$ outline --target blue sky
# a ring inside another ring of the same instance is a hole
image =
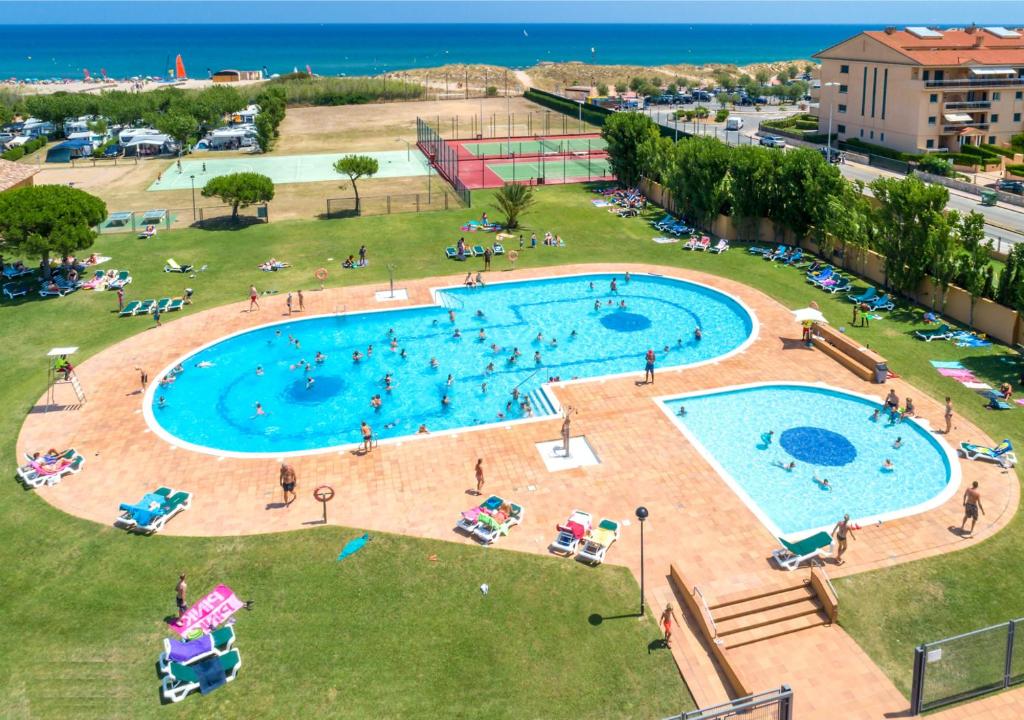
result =
[[[119,1],[0,0],[0,17],[5,24],[111,24],[155,22],[192,23],[368,23],[495,22],[521,24],[555,22],[589,22],[726,23],[740,20],[744,23],[830,23],[862,25],[897,24],[1024,24],[1024,3],[1017,0],[895,0],[883,1],[831,0],[607,0],[377,0],[313,2],[306,0],[143,0]]]

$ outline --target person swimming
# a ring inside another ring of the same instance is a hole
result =
[[[374,345],[370,344],[367,349],[366,356],[368,358],[372,357],[373,351],[373,346]],[[298,344],[296,344],[296,347],[298,347]]]
[[[326,355],[319,351],[317,351],[315,357],[315,362],[318,364],[323,364],[326,359]]]
[[[823,490],[832,490],[830,482],[827,478],[821,479],[815,474],[813,477],[813,481]]]
[[[486,381],[481,384],[481,392],[486,395],[487,387],[487,383]]]
[[[771,445],[774,435],[774,431],[770,430],[760,435],[762,441],[766,446]]]
[[[902,447],[902,439],[901,437],[897,437],[892,446],[894,449],[898,449]]]
[[[448,315],[450,322],[453,323],[455,322],[455,314],[454,310],[449,310]]]
[[[263,416],[267,414],[260,403],[258,401],[255,405],[255,409],[256,415],[252,417]]]
[[[542,362],[541,355],[539,351],[534,352],[534,359],[535,363],[539,364]]]
[[[363,356],[362,356],[361,352],[357,350],[353,352],[352,357],[353,362],[358,363],[360,362]]]
[[[537,343],[543,342],[543,334],[540,332],[539,331],[536,337],[535,340]]]
[[[551,347],[557,347],[558,343],[557,338],[553,337],[550,342]]]
[[[435,357],[431,357],[430,362],[430,366],[435,369],[439,367],[439,362]]]
[[[775,466],[785,470],[788,472],[792,472],[796,467],[796,463],[792,460],[788,465],[778,460],[776,460],[771,463]]]
[[[627,307],[626,301],[624,299],[620,301],[619,308],[622,309],[626,309]]]
[[[264,375],[264,370],[262,366],[258,365],[255,371],[256,376],[260,376]]]
[[[454,382],[454,378],[452,374],[449,374],[446,381],[447,386],[451,386]]]
[[[483,342],[486,338],[486,334],[484,329],[480,328],[478,332],[478,341]]]
[[[594,305],[594,307],[595,311],[599,311],[601,308],[601,304],[600,300],[595,300]]]
[[[698,341],[702,340],[702,331],[700,327],[696,327],[694,333],[694,338],[697,342]]]
[[[495,367],[493,362],[489,362],[485,369],[486,374],[487,373],[492,373],[495,371]]]
[[[570,334],[571,339],[572,338],[576,338],[578,335],[577,330],[575,329],[573,329]]]
[[[393,337],[390,342],[390,349],[393,353],[396,349],[397,351],[398,343],[397,338]]]
[[[461,338],[461,333],[459,328],[455,328],[453,335],[453,338]]]
[[[492,343],[490,347],[492,351],[496,353],[501,351],[503,349],[496,344],[497,343]]]
[[[519,347],[514,347],[513,352],[513,356],[518,358],[522,355],[521,351],[517,348]]]
[[[451,402],[450,398],[446,393],[442,398],[441,403],[442,407],[446,407],[450,406]]]
[[[370,405],[375,411],[379,411],[382,406],[382,400],[379,394],[378,394],[371,397]]]
[[[895,467],[891,459],[886,458],[882,465],[882,469],[886,471],[892,471]]]
[[[403,347],[400,352],[400,357],[404,359],[407,358],[407,353],[405,349]]]
[[[880,413],[880,409],[876,408],[873,412],[870,418],[870,421],[875,422],[879,421]]]
[[[687,413],[685,407],[686,406],[681,405],[677,413],[680,417],[685,417]]]
[[[208,361],[201,361],[198,363],[196,363],[195,367],[200,368],[210,368],[215,366],[215,363]]]
[[[477,309],[475,314],[477,318],[482,318],[485,316],[483,311],[481,309]]]
[[[315,379],[311,376],[307,376],[305,386],[307,390],[310,390],[313,386],[315,382]]]
[[[163,409],[166,405],[166,401],[164,396],[160,396],[158,400],[158,407]]]

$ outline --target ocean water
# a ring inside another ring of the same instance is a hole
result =
[[[265,69],[282,74],[309,65],[315,73],[326,75],[363,75],[456,63],[483,63],[523,69],[544,61],[574,61],[638,65],[731,63],[740,65],[763,61],[805,58],[860,31],[864,26],[832,25],[723,25],[607,24],[499,24],[234,25],[0,26],[0,78],[38,79],[83,77],[83,68],[98,76],[104,68],[110,77],[165,76],[177,53],[182,54],[189,76],[200,78],[221,68]],[[582,21],[588,6],[581,4]]]
[[[457,288],[441,291],[436,306],[295,320],[269,325],[223,340],[182,360],[184,371],[170,386],[153,386],[148,402],[152,419],[169,434],[196,446],[242,453],[274,453],[315,449],[360,442],[360,421],[366,420],[380,439],[414,434],[423,422],[431,432],[518,419],[527,416],[513,400],[512,389],[530,399],[534,417],[552,413],[553,407],[537,389],[552,376],[565,380],[643,371],[646,349],[657,349],[657,368],[685,365],[718,357],[740,346],[752,333],[752,318],[738,303],[716,290],[674,279],[635,275],[628,284],[620,274],[616,293],[610,292],[611,275],[602,274],[496,284],[480,289]],[[370,407],[374,394],[382,397],[380,409]],[[698,342],[693,335],[698,325],[705,335]],[[315,360],[318,350],[327,356],[320,364]],[[356,363],[352,354],[358,350],[365,356]],[[385,376],[392,377],[392,390],[386,389]],[[260,403],[266,415],[257,414],[254,403]],[[308,372],[299,362],[304,359],[312,364]],[[288,341],[289,335],[299,340],[299,348]],[[522,355],[510,363],[515,347]]]
[[[814,529],[829,529],[847,512],[854,521],[865,523],[927,503],[948,491],[952,465],[940,442],[921,426],[910,420],[893,424],[885,419],[871,420],[879,404],[857,396],[825,388],[781,384],[714,392],[667,401],[665,405],[772,525],[774,533],[800,537]],[[770,444],[762,436],[769,431],[775,433]],[[678,417],[679,405],[685,406],[686,416]],[[890,471],[883,467],[887,459],[895,465]],[[794,463],[792,471],[781,467]],[[828,479],[828,487],[817,481]]]

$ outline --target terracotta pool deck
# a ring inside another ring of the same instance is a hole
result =
[[[171,535],[233,535],[301,529],[318,523],[322,510],[310,495],[314,487],[329,483],[338,494],[328,507],[329,523],[469,543],[452,530],[459,513],[472,505],[473,467],[478,456],[484,459],[486,490],[523,504],[526,518],[497,547],[546,555],[556,525],[574,508],[623,521],[622,537],[608,553],[608,562],[625,565],[639,576],[639,532],[632,510],[642,504],[651,511],[645,529],[648,602],[659,610],[671,596],[667,570],[673,561],[712,599],[746,590],[791,583],[796,575],[780,571],[768,561],[777,542],[654,403],[652,397],[771,380],[817,382],[881,398],[889,388],[864,382],[823,354],[803,347],[790,311],[760,291],[717,277],[662,266],[587,265],[493,273],[502,280],[590,272],[649,272],[703,282],[743,301],[761,322],[759,336],[746,351],[717,363],[658,373],[654,385],[637,385],[638,376],[556,385],[554,392],[563,405],[576,407],[572,435],[584,435],[600,459],[600,465],[549,473],[534,444],[558,438],[560,418],[384,443],[365,456],[347,451],[291,458],[299,479],[299,499],[289,508],[282,507],[276,460],[223,458],[175,447],[151,432],[142,415],[137,365],[151,375],[196,347],[233,332],[284,319],[284,297],[266,297],[260,312],[246,313],[246,302],[216,308],[149,329],[84,361],[77,371],[89,400],[85,404],[42,412],[44,399],[28,417],[18,439],[19,453],[54,446],[76,448],[88,458],[83,472],[38,494],[63,511],[110,525],[121,502],[132,501],[161,484],[194,492],[193,508],[170,522],[164,532]],[[906,711],[907,701],[840,627],[818,627],[758,645],[757,659],[743,670],[757,690],[789,683],[796,692],[798,717],[890,717]],[[863,529],[851,544],[845,566],[826,566],[833,577],[884,567],[962,548],[994,534],[1011,519],[1020,498],[1016,476],[988,463],[960,461],[964,485],[979,480],[986,510],[972,540],[959,536],[962,487],[938,509]],[[429,289],[459,281],[452,276],[401,282],[409,301],[379,304],[373,294],[386,286],[370,285],[307,293],[306,315],[429,303]],[[693,633],[679,632],[672,651],[699,705],[724,701],[728,696],[705,647]],[[889,383],[901,397],[913,396],[920,415],[941,427],[942,404],[897,378]],[[989,437],[957,415],[948,442],[988,442]],[[69,386],[57,387],[57,403],[74,402]],[[617,616],[634,608],[593,608],[596,613]]]

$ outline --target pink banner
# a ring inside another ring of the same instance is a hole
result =
[[[185,615],[179,619],[168,624],[183,637],[196,628],[208,632],[228,619],[238,610],[242,608],[243,604],[228,586],[220,584],[212,592],[190,606]]]

